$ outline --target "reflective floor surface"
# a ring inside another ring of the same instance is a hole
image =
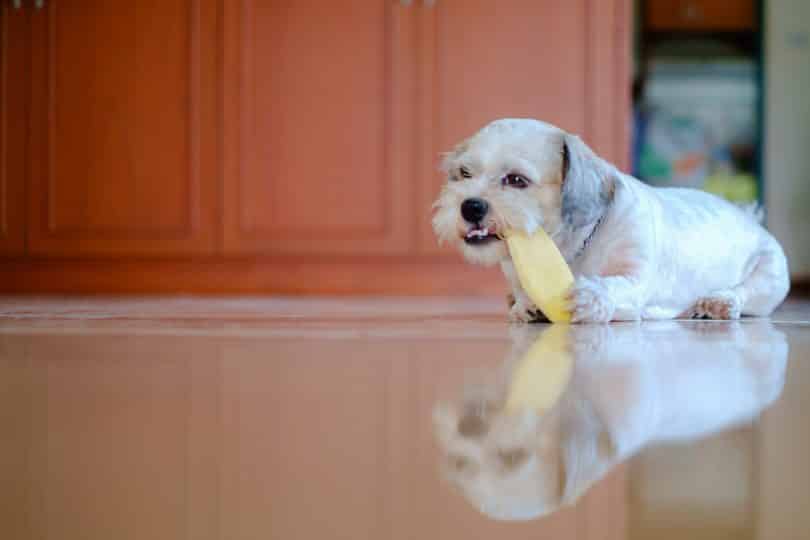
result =
[[[482,300],[400,300],[0,299],[0,539],[412,539],[543,538],[589,540],[650,539],[810,539],[810,303],[791,301],[769,320],[687,321],[582,326],[508,325],[502,303]]]

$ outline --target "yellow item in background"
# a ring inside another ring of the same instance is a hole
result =
[[[717,195],[723,197],[732,202],[739,203],[750,203],[758,200],[758,195],[756,179],[753,175],[745,174],[716,174],[707,178],[703,188],[706,191]]]
[[[515,231],[506,232],[506,241],[520,282],[528,296],[551,322],[569,322],[571,315],[566,306],[566,294],[574,284],[574,278],[567,264],[551,238],[541,228],[531,236]]]
[[[573,361],[568,342],[569,326],[557,325],[550,327],[538,337],[514,370],[506,402],[506,411],[517,412],[524,410],[544,411],[550,409],[559,400],[571,377],[573,369]]]

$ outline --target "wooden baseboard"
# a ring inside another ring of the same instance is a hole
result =
[[[288,295],[483,295],[504,294],[506,285],[498,269],[475,267],[462,262],[405,260],[380,258],[359,260],[351,259],[324,262],[312,260],[80,260],[46,259],[0,260],[0,293],[7,294],[265,294]]]
[[[380,258],[331,260],[327,262],[308,259],[259,259],[229,260],[122,260],[0,259],[0,294],[208,294],[341,295],[415,295],[488,296],[505,294],[507,286],[498,268],[484,268],[446,259],[418,261],[412,259]],[[810,297],[810,277],[796,277],[792,282],[791,297]]]

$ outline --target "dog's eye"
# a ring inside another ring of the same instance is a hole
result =
[[[459,473],[468,471],[472,470],[474,466],[473,462],[469,459],[463,456],[459,455],[449,455],[447,461],[448,465],[453,472]]]
[[[503,185],[518,188],[526,188],[531,182],[522,175],[512,173],[507,175],[503,177],[502,182]]]
[[[519,448],[515,448],[517,449],[502,450],[498,452],[498,457],[502,464],[507,469],[513,469],[523,464],[528,458],[528,453],[525,449]]]
[[[460,167],[459,172],[460,177],[463,178],[468,179],[472,177],[472,175],[469,170],[465,167]]]

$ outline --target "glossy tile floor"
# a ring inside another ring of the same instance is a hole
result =
[[[509,326],[500,300],[399,300],[11,299],[0,299],[0,539],[408,539],[545,538],[591,540],[648,539],[810,539],[810,302],[791,301],[771,319],[734,322],[684,321],[598,326]]]

